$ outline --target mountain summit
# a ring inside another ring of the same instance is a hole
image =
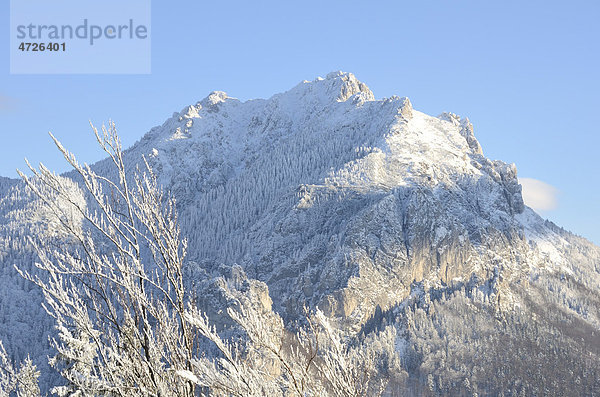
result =
[[[544,220],[523,203],[516,165],[486,158],[469,120],[448,112],[435,117],[416,111],[407,97],[378,98],[351,73],[334,72],[271,97],[243,102],[218,91],[175,114],[126,151],[126,160],[133,165],[145,156],[164,186],[176,196],[183,235],[189,239],[187,276],[207,299],[233,299],[221,281],[206,287],[210,280],[232,277],[258,280],[261,300],[289,323],[302,317],[302,306],[321,309],[348,338],[380,346],[387,340],[394,346],[385,369],[393,381],[392,394],[471,395],[509,395],[558,394],[599,392],[600,336],[600,248]],[[9,184],[0,205],[0,247],[10,247],[10,237],[24,233],[15,222],[8,222],[24,192],[22,185]],[[0,260],[10,268],[20,248],[8,248]],[[15,340],[14,323],[4,321],[0,336]],[[100,173],[110,172],[106,159],[92,166]],[[16,276],[9,272],[3,279],[7,285]],[[13,311],[6,299],[1,306]]]
[[[468,120],[447,112],[435,118],[414,110],[408,98],[393,97],[377,100],[367,86],[350,73],[335,72],[311,82],[305,81],[288,91],[266,100],[239,101],[219,91],[181,111],[148,134],[127,153],[134,159],[146,154],[157,172],[182,205],[184,229],[190,232],[192,258],[206,268],[225,263],[238,263],[252,276],[268,283],[279,311],[293,317],[302,301],[317,305],[330,314],[359,327],[378,307],[388,308],[407,297],[413,282],[445,283],[469,279],[474,272],[487,279],[504,262],[507,269],[520,268],[523,260],[515,257],[513,246],[529,250],[518,216],[525,211],[515,166],[485,158]],[[490,252],[500,259],[491,261]]]

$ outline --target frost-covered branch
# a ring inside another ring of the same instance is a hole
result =
[[[94,128],[95,137],[112,161],[115,178],[99,176],[87,165],[82,165],[53,137],[55,144],[77,174],[86,194],[76,194],[64,178],[53,173],[42,165],[37,170],[30,166],[33,177],[21,175],[28,188],[36,194],[60,224],[70,244],[53,245],[44,239],[33,239],[41,262],[36,265],[42,271],[35,274],[20,272],[24,277],[41,287],[46,297],[46,309],[56,322],[59,338],[53,342],[58,353],[51,362],[68,381],[69,385],[56,390],[60,394],[67,394],[75,390],[94,395],[103,394],[126,395],[194,395],[195,384],[176,375],[177,371],[190,370],[195,347],[195,338],[184,316],[186,298],[181,270],[185,253],[185,242],[180,238],[174,200],[165,197],[148,165],[133,176],[126,166],[114,123],[100,133]],[[79,216],[66,216],[67,212]]]

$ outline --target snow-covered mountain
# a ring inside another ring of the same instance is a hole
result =
[[[125,153],[131,165],[146,156],[162,182],[177,198],[183,234],[189,238],[189,275],[202,285],[238,264],[248,278],[266,283],[274,311],[290,322],[299,318],[302,305],[321,308],[348,336],[375,344],[392,337],[395,350],[389,353],[390,392],[401,394],[450,394],[463,393],[529,395],[578,390],[587,395],[600,392],[600,248],[544,220],[523,203],[515,165],[485,158],[469,120],[447,112],[435,117],[414,110],[408,98],[393,97],[377,100],[369,88],[350,73],[335,72],[267,99],[242,102],[218,91],[175,114],[161,126],[154,128]],[[44,225],[26,226],[18,220],[25,194],[21,185],[0,182],[0,256],[3,266],[3,282],[9,283],[17,277],[11,269],[27,244],[14,244]],[[23,321],[15,318],[11,295],[4,295],[0,307],[5,313],[0,336],[11,341]],[[98,172],[110,173],[110,163],[106,160],[93,165]],[[39,292],[36,296],[28,304],[39,304]],[[30,287],[22,285],[10,287],[22,291]]]

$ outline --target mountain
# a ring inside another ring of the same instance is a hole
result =
[[[546,221],[523,203],[515,165],[486,158],[468,119],[447,112],[435,117],[414,110],[408,98],[393,97],[380,100],[351,73],[335,72],[268,98],[243,102],[216,91],[155,127],[125,153],[126,161],[134,166],[144,155],[164,185],[177,199],[183,233],[189,240],[189,281],[202,286],[209,299],[234,299],[217,281],[235,277],[251,280],[262,300],[272,300],[273,310],[289,323],[300,318],[303,305],[321,309],[348,338],[385,349],[388,358],[382,370],[389,374],[391,395],[591,395],[600,391],[600,248]],[[31,292],[32,319],[19,318],[14,298],[31,287],[14,282],[13,262],[33,261],[23,236],[43,231],[44,224],[23,222],[19,216],[29,199],[22,185],[1,186],[6,192],[0,202],[0,255],[3,268],[2,282],[11,290],[0,302],[3,318],[0,336],[15,344],[15,355],[24,354],[19,328],[31,326],[42,333],[49,332],[43,314],[36,307],[42,299],[38,291]],[[110,174],[110,163],[106,159],[93,166],[97,172]]]

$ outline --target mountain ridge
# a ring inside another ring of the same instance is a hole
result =
[[[315,201],[338,195],[355,195],[354,204],[378,199],[377,194],[383,195],[392,207],[409,208],[411,204],[398,203],[400,196],[406,193],[413,201],[448,199],[454,190],[464,193],[457,218],[467,214],[474,207],[487,218],[487,226],[496,225],[501,233],[518,235],[519,223],[512,218],[525,210],[514,166],[485,158],[468,120],[447,112],[435,118],[414,110],[408,98],[393,97],[377,100],[367,86],[350,73],[334,72],[323,78],[302,82],[290,90],[267,99],[241,102],[221,92],[213,92],[195,105],[187,107],[150,132],[129,150],[137,156],[145,151],[163,182],[181,200],[195,204],[209,215],[190,214],[183,219],[194,219],[196,226],[220,215],[239,220],[205,229],[205,234],[218,238],[191,238],[213,248],[224,247],[225,255],[194,247],[199,262],[241,263],[252,276],[267,282],[286,284],[290,281],[280,274],[272,274],[274,265],[294,274],[314,261],[304,258],[305,263],[296,268],[284,257],[278,266],[249,247],[251,241],[281,241],[281,247],[307,257],[314,255],[323,260],[329,255],[330,262],[346,248],[337,247],[338,253],[323,254],[322,242],[310,253],[284,236],[273,234],[275,225],[284,231],[294,224],[297,210],[309,210]],[[204,191],[231,198],[216,197],[215,202],[228,201],[239,203],[241,199],[231,192],[218,193],[220,188],[234,190],[241,180],[250,179],[252,188],[265,193],[250,208],[260,208],[255,216],[246,215],[248,211],[198,198],[194,192]],[[333,280],[320,288],[329,303],[321,303],[321,308],[356,299],[345,297],[331,298],[336,291],[333,285],[347,285],[356,269],[343,271],[338,262],[335,267],[347,277],[346,281]],[[416,250],[424,261],[439,265],[435,248],[429,242]],[[337,140],[335,145],[317,154],[294,152],[292,148],[330,145],[332,140]],[[472,233],[468,239],[480,244],[483,233],[476,223],[462,225]],[[404,251],[411,255],[410,243],[393,237],[395,246],[404,246]],[[308,170],[301,170],[304,155],[317,164]],[[260,215],[280,211],[282,219],[275,220]],[[443,239],[441,231],[450,231],[452,227],[437,227],[436,238]],[[442,266],[443,282],[450,282],[447,267]],[[318,274],[310,275],[308,284],[320,283]],[[264,182],[258,180],[262,171],[273,173]],[[272,170],[272,168],[301,169],[298,173]],[[293,299],[311,298],[310,287],[305,287],[305,295]],[[462,235],[452,237],[457,245],[466,241]],[[348,307],[329,310],[350,315]],[[326,240],[345,237],[327,235]],[[442,208],[443,204],[438,202],[430,206]],[[426,189],[426,194],[419,196],[421,187]],[[389,194],[407,188],[405,193]],[[302,241],[301,232],[294,236]],[[281,179],[274,183],[271,176]],[[277,249],[269,255],[279,255]],[[299,228],[309,227],[301,222]]]
[[[416,111],[407,97],[376,98],[369,88],[350,73],[334,72],[323,78],[302,82],[286,92],[243,102],[217,91],[174,114],[123,153],[131,170],[145,157],[164,187],[176,197],[182,234],[189,239],[186,273],[199,294],[205,293],[207,302],[233,302],[238,296],[224,279],[247,280],[263,305],[291,324],[303,317],[302,306],[321,309],[345,336],[382,344],[392,337],[395,372],[418,396],[425,390],[464,391],[463,377],[497,392],[505,386],[477,378],[475,368],[461,369],[462,356],[486,358],[480,370],[492,374],[495,355],[510,363],[501,346],[509,345],[538,352],[514,365],[514,370],[553,359],[575,365],[579,353],[598,359],[600,352],[593,348],[600,325],[600,248],[546,221],[524,204],[515,165],[486,158],[469,120],[448,112],[435,117]],[[0,281],[17,296],[32,294],[31,305],[41,302],[41,296],[14,282],[16,275],[8,269],[18,260],[31,266],[35,258],[27,252],[26,235],[45,232],[46,225],[18,219],[21,215],[38,207],[27,192],[15,183],[0,200],[0,259],[5,270]],[[0,304],[7,321],[0,325],[0,337],[18,344],[16,356],[25,354],[18,330],[33,319],[23,320],[6,297]],[[539,341],[557,332],[561,335],[553,350],[539,348]],[[113,178],[109,159],[91,165],[95,172]],[[530,391],[509,364],[503,371],[521,382],[510,387]],[[78,181],[73,172],[62,176]],[[489,351],[479,344],[488,339]],[[227,321],[212,313],[219,324]],[[457,316],[465,323],[461,329]],[[37,355],[48,354],[40,348]]]

